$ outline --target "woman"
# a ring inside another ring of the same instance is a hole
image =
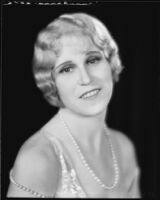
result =
[[[13,167],[10,173],[10,184],[7,197],[96,197],[113,198],[140,197],[139,186],[139,177],[140,171],[136,161],[136,157],[133,144],[123,133],[114,130],[108,127],[105,121],[108,105],[112,95],[114,83],[118,80],[122,67],[117,45],[104,24],[94,17],[83,13],[76,13],[62,15],[51,23],[43,30],[39,34],[35,46],[33,64],[33,71],[37,85],[42,91],[46,99],[51,105],[60,107],[58,113],[36,133],[23,144],[18,154]]]

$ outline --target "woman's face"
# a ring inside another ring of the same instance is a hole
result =
[[[105,110],[109,102],[112,95],[113,84],[112,80],[111,69],[109,64],[105,58],[102,51],[100,50],[94,45],[89,37],[80,35],[78,36],[71,35],[69,36],[63,36],[60,40],[61,49],[58,57],[57,57],[54,70],[55,80],[59,96],[64,105],[66,109],[68,109],[73,112],[85,116],[93,116],[99,114]]]

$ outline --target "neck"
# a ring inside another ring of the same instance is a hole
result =
[[[76,140],[80,145],[88,147],[92,145],[94,148],[99,147],[103,139],[104,134],[104,128],[106,113],[106,111],[105,111],[98,115],[94,116],[85,116],[79,115],[67,109],[63,108],[64,109],[60,109],[61,114],[71,133]]]

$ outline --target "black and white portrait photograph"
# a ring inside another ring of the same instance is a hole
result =
[[[9,198],[112,198],[145,198],[158,199],[158,164],[159,156],[158,152],[159,140],[158,115],[160,98],[158,98],[160,86],[160,47],[159,35],[160,17],[160,6],[156,3],[143,2],[77,1],[28,1],[24,2],[16,1],[4,1],[2,5],[1,30],[2,36],[1,40],[2,70],[2,93],[1,166],[1,191],[2,199]]]

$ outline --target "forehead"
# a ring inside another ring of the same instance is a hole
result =
[[[64,55],[69,56],[70,54],[73,55],[84,54],[91,50],[99,50],[93,43],[89,36],[79,35],[70,35],[66,36],[63,36],[60,40],[60,44],[61,48],[59,55],[59,57],[66,56]]]

